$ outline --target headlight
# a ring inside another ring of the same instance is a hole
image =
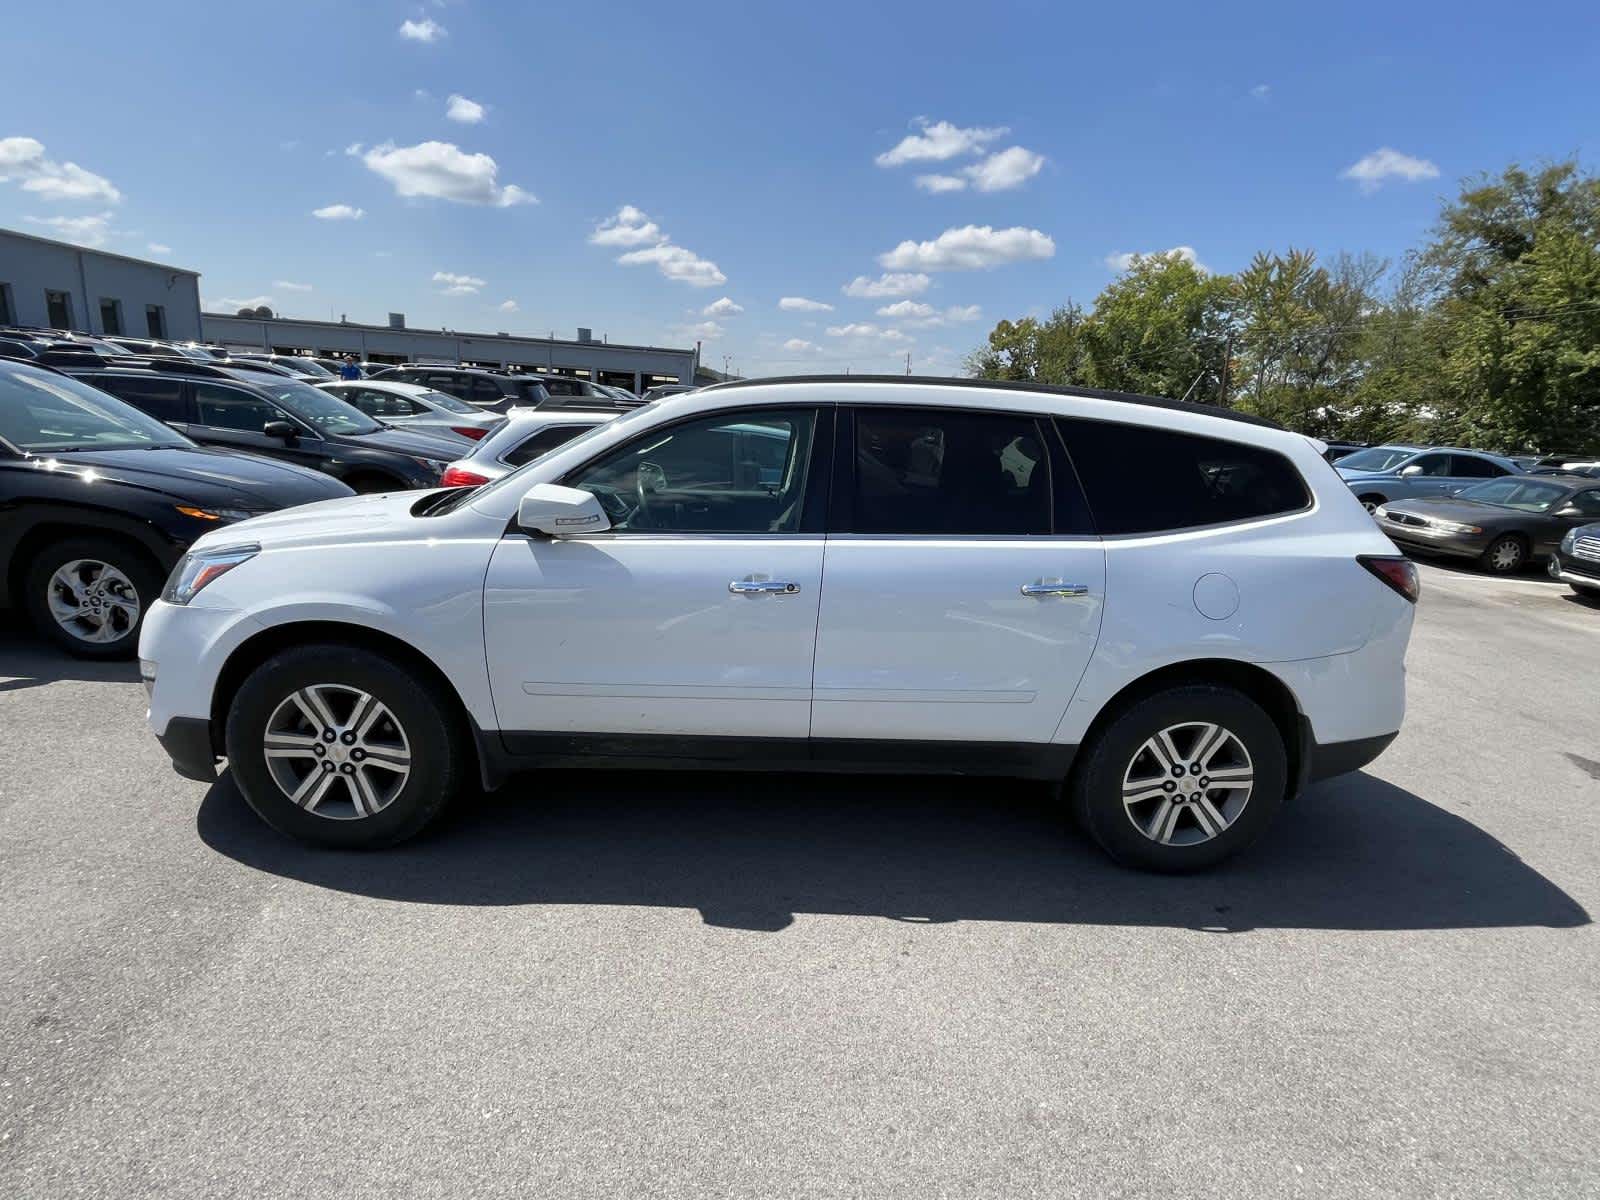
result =
[[[1478,534],[1483,532],[1482,528],[1477,526],[1468,524],[1435,519],[1431,522],[1433,526],[1446,532],[1466,534]]]
[[[246,520],[257,514],[242,509],[228,508],[204,508],[193,506],[180,505],[175,507],[180,514],[206,522],[233,522]]]
[[[1565,553],[1572,553],[1574,548],[1577,530],[1575,528],[1568,531],[1563,538],[1559,548]]]
[[[189,553],[182,558],[169,577],[161,597],[163,601],[177,605],[186,605],[191,599],[212,582],[230,570],[256,556],[260,551],[259,545],[250,544]]]
[[[1387,517],[1388,511],[1386,505],[1379,505],[1375,511],[1375,516],[1380,519]]]

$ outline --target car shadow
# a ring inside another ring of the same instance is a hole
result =
[[[139,678],[137,663],[130,660],[105,661],[75,658],[56,648],[54,644],[36,633],[12,613],[0,614],[0,692],[14,691],[65,680],[104,682],[137,682]]]
[[[251,868],[319,887],[402,902],[461,905],[593,904],[693,908],[711,925],[755,931],[782,931],[800,913],[883,917],[908,922],[990,921],[1171,927],[1220,932],[1274,929],[1412,930],[1519,926],[1576,927],[1591,920],[1579,904],[1479,828],[1394,785],[1362,773],[1319,785],[1294,802],[1257,847],[1216,871],[1187,877],[1154,876],[1117,868],[1069,828],[1047,787],[993,780],[554,771],[520,777],[499,793],[466,802],[427,836],[376,854],[324,851],[289,842],[254,817],[227,773],[206,794],[197,817],[197,833],[211,849]]]

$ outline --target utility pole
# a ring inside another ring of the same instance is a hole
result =
[[[912,372],[911,352],[908,350],[906,354],[906,364],[905,375],[910,376]]]

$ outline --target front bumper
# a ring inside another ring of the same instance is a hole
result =
[[[210,721],[189,717],[173,717],[167,723],[165,731],[157,735],[157,740],[168,755],[177,774],[189,779],[209,783],[217,778],[216,764],[219,756],[214,751],[211,736]]]
[[[1557,552],[1550,559],[1548,572],[1552,578],[1576,587],[1600,590],[1600,562],[1583,559]]]
[[[1492,538],[1491,534],[1467,534],[1399,523],[1389,519],[1378,520],[1379,528],[1393,541],[1404,549],[1467,558],[1476,558],[1482,555]]]

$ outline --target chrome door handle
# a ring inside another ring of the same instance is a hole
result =
[[[775,594],[788,595],[797,594],[801,589],[797,583],[790,581],[744,579],[731,581],[727,587],[731,594]]]
[[[1020,591],[1022,595],[1032,597],[1057,596],[1083,596],[1088,594],[1089,589],[1087,585],[1066,583],[1059,580],[1042,580],[1029,584],[1022,585]]]

